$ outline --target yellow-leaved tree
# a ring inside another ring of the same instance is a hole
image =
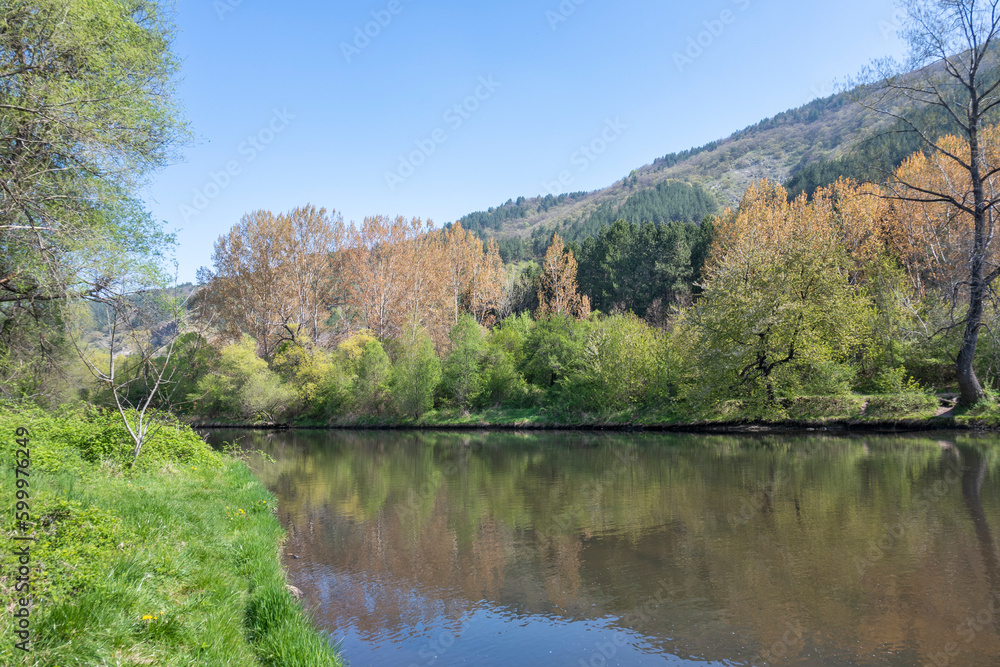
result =
[[[704,294],[683,326],[692,328],[687,351],[701,374],[693,385],[692,398],[716,400],[740,399],[746,412],[768,417],[780,413],[779,399],[793,392],[839,393],[848,389],[852,374],[848,361],[870,319],[870,302],[852,281],[853,261],[848,254],[844,232],[830,194],[821,191],[811,203],[804,195],[790,203],[783,187],[769,182],[758,182],[750,187],[738,209],[727,211],[717,224],[715,238],[705,270]]]

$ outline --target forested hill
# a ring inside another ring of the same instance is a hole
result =
[[[635,223],[671,220],[694,222],[739,202],[750,183],[764,178],[787,184],[792,192],[813,191],[817,185],[827,185],[841,175],[860,176],[862,169],[857,149],[858,139],[884,130],[884,122],[864,110],[849,93],[840,93],[782,113],[705,146],[660,157],[607,188],[587,193],[579,192],[509,200],[505,204],[460,218],[459,223],[483,236],[496,236],[506,257],[530,255],[544,249],[555,230],[572,242],[593,236],[602,226],[620,219]],[[909,137],[880,138],[867,157],[877,150],[880,158],[896,164],[918,147]]]

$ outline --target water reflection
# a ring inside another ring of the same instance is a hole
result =
[[[242,433],[243,444],[269,453],[277,463],[254,463],[279,500],[279,515],[289,534],[287,564],[293,579],[354,665],[544,664],[549,665],[763,664],[1000,665],[1000,563],[993,533],[1000,515],[997,479],[998,458],[989,439],[966,437],[767,438],[592,434],[294,433]]]

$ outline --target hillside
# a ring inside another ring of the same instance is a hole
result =
[[[698,148],[660,157],[606,188],[591,192],[508,200],[504,205],[463,217],[458,222],[484,236],[495,236],[508,257],[536,253],[554,230],[574,241],[593,235],[602,224],[621,217],[632,222],[656,221],[647,202],[638,206],[638,199],[655,200],[662,217],[691,223],[739,202],[750,182],[764,178],[784,183],[808,169],[801,189],[808,189],[817,180],[828,181],[855,168],[847,155],[859,137],[882,128],[885,123],[856,104],[849,93],[840,93],[766,119],[729,137]],[[908,145],[892,152],[910,151]],[[700,202],[693,206],[678,201]],[[667,185],[672,191],[664,196]]]
[[[861,88],[825,97],[764,120],[720,140],[698,147],[654,159],[652,163],[635,169],[623,179],[601,190],[507,200],[506,204],[462,217],[458,222],[482,236],[497,238],[504,258],[508,261],[541,256],[556,231],[569,241],[581,242],[619,219],[634,223],[675,221],[693,223],[739,203],[749,184],[762,178],[784,184],[792,197],[804,192],[808,194],[845,176],[860,181],[882,181],[907,157],[925,145],[912,128],[865,109],[857,98],[866,94]],[[918,104],[905,95],[897,98],[896,112],[902,113],[930,138],[961,131],[952,118],[938,106]],[[917,87],[928,85],[946,90],[951,85],[940,61],[903,75]],[[997,77],[1000,62],[990,61],[980,76]],[[1000,123],[1000,106],[986,116],[990,124]]]

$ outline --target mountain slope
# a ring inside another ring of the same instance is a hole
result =
[[[635,170],[623,180],[598,191],[510,200],[504,205],[463,217],[458,222],[484,236],[495,236],[509,255],[518,254],[514,248],[529,249],[547,241],[553,231],[558,231],[571,240],[595,234],[594,218],[605,220],[619,211],[629,222],[639,208],[630,205],[630,198],[673,182],[695,186],[689,198],[700,199],[703,188],[715,202],[705,213],[737,204],[751,182],[764,178],[783,183],[810,165],[835,165],[861,135],[882,127],[886,124],[854,103],[848,92],[813,101],[800,108],[784,112],[706,146],[658,158],[653,163]],[[842,169],[842,165],[827,168],[819,174]],[[686,221],[698,221],[683,217],[670,218]]]

